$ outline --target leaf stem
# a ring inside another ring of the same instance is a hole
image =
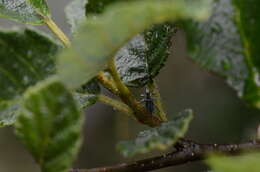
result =
[[[168,121],[167,116],[163,107],[161,96],[159,91],[158,86],[154,80],[153,81],[153,82],[149,84],[148,85],[149,89],[151,90],[153,95],[154,95],[155,100],[155,104],[158,109],[158,115],[163,122],[164,122]]]
[[[99,95],[97,96],[98,100],[99,101],[103,103],[111,106],[118,110],[123,112],[129,115],[130,116],[134,116],[133,113],[132,109],[130,107],[123,103],[117,100],[116,100],[104,95]]]
[[[101,84],[111,92],[116,95],[119,95],[119,91],[116,86],[114,82],[107,77],[104,72],[100,72],[97,76],[98,79]]]
[[[119,96],[124,103],[126,104],[133,110],[134,114],[134,115],[139,122],[147,125],[151,127],[155,127],[159,125],[162,121],[158,118],[155,116],[154,116],[147,111],[140,102],[138,102],[134,96],[128,88],[121,80],[116,68],[114,61],[114,59],[111,59],[109,63],[109,71],[115,82],[115,84],[117,87],[119,91]]]
[[[66,35],[56,24],[50,17],[45,17],[44,20],[45,23],[54,34],[58,37],[65,47],[68,47],[66,48],[70,47],[71,44],[70,41]]]

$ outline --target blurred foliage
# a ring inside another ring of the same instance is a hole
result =
[[[212,155],[207,161],[213,168],[214,171],[218,172],[244,172],[248,171],[253,172],[259,172],[260,170],[260,166],[259,161],[260,157],[260,153],[248,153],[243,155],[234,157],[227,157],[219,155]]]
[[[84,22],[77,33],[77,36],[72,43],[72,47],[63,51],[58,58],[58,74],[64,84],[71,88],[75,88],[88,81],[98,74],[98,73],[106,68],[108,62],[113,58],[115,53],[132,37],[141,32],[153,24],[162,23],[171,20],[185,18],[203,19],[203,18],[207,17],[209,1],[200,0],[195,2],[191,1],[174,0],[170,1],[136,1],[125,3],[119,3],[112,6],[105,13],[94,18],[90,18]],[[144,15],[143,11],[149,11],[149,15]],[[128,29],[130,25],[132,29]]]
[[[227,78],[228,84],[236,90],[239,96],[255,107],[259,108],[260,101],[259,80],[259,62],[258,53],[259,49],[257,39],[260,25],[259,14],[258,15],[259,2],[256,0],[247,1],[239,0],[228,0],[216,0],[213,5],[213,12],[210,18],[204,22],[197,22],[187,21],[182,24],[185,28],[188,40],[188,45],[192,59],[202,66],[202,67],[221,75]]]
[[[0,69],[0,107],[0,121],[1,125],[9,125],[13,123],[16,117],[16,110],[18,110],[17,106],[19,106],[19,100],[26,89],[36,84],[37,82],[42,80],[55,73],[55,56],[60,48],[59,45],[50,39],[45,35],[37,31],[29,29],[17,31],[0,31],[0,43],[1,47],[0,52],[1,60]]]
[[[85,5],[86,5],[88,1],[86,0],[74,0],[70,2],[65,9],[66,16],[67,20],[71,27],[71,31],[74,33],[78,28],[81,23],[82,22],[86,19],[85,12]]]
[[[142,109],[142,103],[133,97],[134,103],[128,101],[127,96],[122,99],[123,91],[130,92],[126,86],[143,87],[160,72],[166,61],[172,44],[171,39],[176,30],[176,24],[184,28],[187,34],[188,46],[192,59],[208,70],[217,73],[226,78],[228,83],[238,92],[239,96],[255,107],[260,107],[259,75],[258,40],[259,22],[260,18],[258,12],[260,5],[257,0],[214,0],[213,4],[207,0],[166,0],[162,1],[154,0],[141,0],[137,1],[115,0],[110,1],[106,0],[73,0],[66,9],[66,14],[73,34],[73,40],[71,46],[69,40],[66,44],[67,48],[62,49],[61,46],[47,36],[30,29],[25,29],[21,31],[0,31],[0,54],[1,58],[0,71],[0,125],[9,125],[15,123],[16,134],[25,145],[41,168],[43,172],[66,172],[70,167],[77,154],[81,140],[81,132],[83,121],[80,111],[96,103],[101,90],[98,81],[95,77],[101,72],[112,72],[107,70],[111,62],[115,63],[122,82],[115,80],[116,76],[112,76],[111,84],[118,87],[119,97],[125,102],[121,106],[131,107],[134,112],[133,104]],[[130,156],[140,153],[146,153],[155,148],[163,150],[173,145],[179,139],[185,135],[192,117],[192,111],[186,111],[178,117],[155,128],[141,132],[135,140],[119,144],[118,148],[125,156]],[[24,24],[47,24],[53,33],[63,41],[67,41],[66,37],[51,19],[50,11],[45,0],[9,0],[0,2],[0,17],[7,18]],[[259,171],[256,162],[260,155],[251,153],[240,157],[230,158],[217,156],[210,158],[209,162],[216,171],[231,172],[245,171],[249,169]],[[212,4],[212,13],[208,19],[209,11]],[[239,166],[234,166],[235,162],[239,162]]]
[[[74,159],[77,154],[81,141],[81,132],[83,121],[82,115],[80,113],[77,106],[74,101],[73,97],[63,85],[55,80],[53,78],[47,82],[39,83],[34,87],[29,89],[25,94],[21,109],[19,112],[19,116],[15,126],[17,135],[32,154],[37,163],[41,166],[42,172],[67,172],[71,166]]]

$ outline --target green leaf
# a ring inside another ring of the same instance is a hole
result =
[[[187,33],[188,41],[187,40],[191,58],[203,67],[220,75],[227,79],[228,84],[236,90],[239,96],[260,109],[260,86],[259,82],[260,58],[257,52],[259,49],[259,42],[260,35],[258,31],[260,28],[260,17],[258,12],[260,9],[260,2],[256,0],[245,1],[241,0],[215,0],[213,7],[213,14],[207,21],[198,23],[189,21],[184,24]],[[233,3],[233,2],[235,2],[235,7]]]
[[[87,3],[87,0],[73,0],[73,1],[69,3],[67,7],[65,9],[66,16],[69,24],[71,25],[71,29],[73,33],[76,31],[79,26],[86,18],[85,11],[85,7]]]
[[[86,5],[86,13],[87,15],[92,14],[99,14],[103,12],[105,7],[110,4],[114,2],[115,1],[119,1],[117,0],[98,0],[100,1],[94,0],[88,0],[88,3]]]
[[[0,1],[0,17],[5,18],[19,22],[29,24],[44,24],[43,19],[33,7],[27,0],[4,0]]]
[[[164,65],[166,60],[169,55],[171,44],[171,40],[175,30],[174,24],[167,23],[166,24],[156,25],[153,26],[142,34],[140,34],[132,39],[128,44],[119,51],[116,57],[116,63],[117,69],[120,75],[122,80],[126,85],[136,87],[141,87],[145,85],[150,80],[156,76]]]
[[[77,92],[84,94],[100,94],[101,90],[100,86],[97,79],[95,78],[85,84],[82,85],[80,89],[77,90]]]
[[[55,72],[55,60],[54,56],[57,54],[59,47],[57,44],[44,35],[38,32],[28,29],[20,31],[0,31],[0,55],[1,59],[0,68],[0,102],[1,106],[0,111],[0,123],[3,125],[12,123],[13,119],[15,119],[14,115],[17,108],[12,108],[13,104],[18,101],[26,89],[34,85],[39,81],[43,80]],[[11,120],[7,120],[10,118]]]
[[[79,107],[79,109],[83,110],[95,104],[98,100],[98,99],[97,95],[91,94],[84,94],[75,92],[73,95]]]
[[[84,109],[96,103],[98,99],[97,96],[99,93],[100,95],[101,90],[100,86],[97,80],[96,79],[92,79],[92,80],[83,85],[82,85],[80,89],[77,89],[77,92],[74,93],[74,97],[77,102],[78,102],[80,109]]]
[[[260,35],[259,31],[260,27],[260,16],[259,12],[260,8],[260,2],[256,0],[251,0],[247,1],[243,0],[233,0],[236,7],[236,20],[240,33],[241,38],[243,42],[244,49],[244,53],[247,65],[249,69],[249,75],[246,81],[244,92],[244,96],[243,98],[252,104],[259,108],[260,108],[260,79],[259,75],[260,69],[260,58],[259,51]]]
[[[46,0],[27,0],[34,8],[37,12],[39,14],[43,16],[50,16],[50,11],[46,2]]]
[[[114,4],[107,9],[105,13],[94,18],[90,18],[80,27],[76,39],[72,42],[72,47],[62,52],[58,59],[58,72],[61,79],[69,88],[76,88],[96,76],[98,73],[106,68],[108,61],[112,59],[116,53],[126,42],[139,33],[144,31],[154,24],[160,24],[170,20],[175,20],[187,18],[202,19],[208,16],[208,6],[211,1],[205,0],[190,1],[176,0],[159,1],[143,0],[141,1],[134,1]]]
[[[125,0],[97,0],[99,1],[95,0],[88,0],[88,3],[86,5],[86,13],[87,15],[94,14],[99,14],[103,12],[104,12],[105,8],[109,5],[113,3],[123,1],[127,1]]]
[[[74,0],[70,3],[69,3],[65,10],[66,15],[68,22],[71,26],[72,33],[73,32],[75,32],[82,22],[86,19],[86,14],[89,18],[90,14],[99,14],[103,12],[106,6],[107,6],[115,2],[122,1],[126,1],[124,0],[82,0]]]
[[[125,156],[129,157],[135,155],[139,153],[146,153],[154,149],[157,149],[164,150],[170,147],[174,144],[181,138],[184,136],[193,117],[193,112],[190,110],[186,110],[179,114],[177,118],[171,121],[162,124],[160,127],[149,130],[144,131],[140,133],[134,141],[126,141],[119,143],[117,147],[120,152]]]
[[[239,156],[235,156],[230,157],[218,155],[214,155],[210,157],[207,161],[208,164],[212,167],[214,171],[219,172],[259,172],[260,170],[260,164],[259,162],[260,158],[260,154],[259,152],[257,153],[249,153]]]
[[[17,135],[31,153],[36,161],[40,166],[43,172],[67,172],[71,166],[79,149],[81,142],[81,133],[83,121],[83,115],[81,115],[77,106],[70,92],[59,82],[53,79],[51,79],[38,84],[34,87],[30,88],[25,94],[19,116],[15,125]]]

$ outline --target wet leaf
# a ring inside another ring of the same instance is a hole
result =
[[[81,143],[81,133],[83,121],[83,115],[81,115],[77,106],[71,94],[61,83],[51,79],[38,84],[26,92],[23,101],[21,110],[19,112],[19,116],[15,125],[17,135],[31,153],[38,164],[40,165],[42,172],[67,172],[71,166]]]
[[[259,172],[260,170],[260,165],[259,161],[260,157],[260,153],[248,153],[243,155],[234,157],[235,156],[229,157],[228,157],[221,155],[212,155],[207,161],[208,164],[212,167],[214,171],[219,172],[248,172],[246,171],[255,172]]]
[[[156,25],[153,26],[149,29],[143,33],[133,38],[130,42],[119,51],[116,57],[116,63],[117,69],[120,75],[122,80],[126,85],[136,87],[141,87],[145,85],[150,80],[156,76],[164,65],[169,55],[170,50],[171,46],[171,40],[175,30],[174,24],[167,23],[166,24]]]
[[[96,76],[98,73],[106,68],[108,62],[124,44],[134,36],[148,28],[154,24],[160,24],[170,20],[175,20],[187,18],[202,19],[208,17],[208,4],[211,3],[207,0],[187,1],[180,0],[158,1],[142,0],[144,1],[137,1],[114,4],[107,9],[105,13],[94,18],[89,18],[79,29],[76,39],[74,40],[71,48],[65,50],[58,58],[58,72],[61,80],[70,88],[76,88]]]
[[[43,17],[42,17],[38,14],[38,10],[34,8],[32,4],[29,3],[29,1],[25,0],[4,0],[0,1],[0,17],[5,18],[19,22],[29,24],[43,24]],[[40,8],[41,6],[42,8],[46,5],[39,6],[39,3],[35,3],[38,2],[45,2],[42,0],[30,0],[30,2],[32,2]],[[44,12],[46,9],[46,7],[43,9],[45,9]]]
[[[243,42],[245,60],[247,65],[249,69],[249,73],[244,90],[244,94],[243,98],[252,104],[259,108],[260,108],[260,78],[259,74],[260,70],[260,58],[259,51],[260,35],[259,31],[260,27],[260,16],[259,12],[260,8],[260,2],[256,0],[252,0],[248,1],[244,0],[233,0],[236,8],[236,22],[238,26],[240,33],[241,38]]]
[[[169,54],[169,49],[171,45],[171,38],[175,30],[172,24],[166,23],[168,24],[156,25],[142,34],[140,34],[134,38],[116,54],[116,65],[121,78],[126,85],[136,87],[141,87],[145,85],[149,80],[157,75],[159,71],[163,66]],[[102,0],[98,1],[94,0],[89,0],[86,6],[87,15],[94,14],[98,14],[102,13],[107,6],[113,3],[126,0]]]
[[[134,141],[126,141],[119,143],[117,147],[120,152],[125,156],[129,157],[135,155],[139,153],[146,153],[154,149],[157,149],[164,150],[172,146],[177,141],[184,136],[193,117],[193,114],[191,110],[185,110],[184,112],[180,113],[178,117],[177,118],[165,123],[161,124],[161,126],[157,128],[146,130],[140,133]]]
[[[73,33],[74,33],[81,23],[86,19],[85,8],[86,5],[88,1],[86,0],[73,0],[73,1],[69,3],[65,10],[66,15],[68,22],[71,26],[71,29]]]
[[[260,108],[260,91],[259,76],[260,64],[258,50],[259,50],[258,43],[260,36],[258,31],[260,28],[260,17],[258,12],[260,8],[259,1],[255,0],[248,1],[238,0],[234,0],[235,6],[232,0],[215,0],[213,7],[213,13],[209,19],[205,22],[191,22],[189,21],[184,24],[185,26],[188,39],[188,46],[191,53],[191,58],[203,67],[220,75],[226,78],[229,85],[235,89],[240,97],[248,101],[248,103]]]
[[[1,106],[0,111],[0,122],[2,125],[11,124],[15,118],[15,111],[17,108],[17,105],[15,105],[16,108],[12,108],[13,104],[18,101],[26,89],[34,85],[39,81],[43,80],[55,72],[55,60],[54,56],[57,54],[59,47],[56,43],[44,35],[38,32],[28,29],[20,31],[0,31],[0,55],[1,59],[0,68],[0,102]]]

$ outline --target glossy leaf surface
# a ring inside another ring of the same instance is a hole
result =
[[[167,23],[166,24],[156,25],[153,26],[149,29],[143,33],[135,37],[125,46],[117,53],[116,59],[116,63],[117,69],[120,75],[122,80],[126,85],[136,87],[141,87],[143,86],[157,75],[164,65],[168,57],[170,52],[172,36],[173,36],[175,32],[175,28],[173,24]]]

